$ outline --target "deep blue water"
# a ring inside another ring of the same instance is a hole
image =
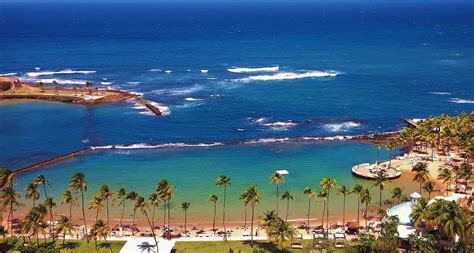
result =
[[[84,147],[109,144],[238,141],[263,138],[344,135],[397,130],[402,126],[400,119],[404,117],[421,117],[443,113],[451,114],[474,110],[474,39],[473,35],[474,5],[468,2],[432,3],[418,2],[395,4],[358,3],[242,4],[179,4],[125,3],[115,4],[67,3],[0,3],[0,74],[15,73],[25,80],[56,79],[65,86],[90,80],[100,87],[110,87],[143,93],[146,98],[170,108],[171,114],[161,117],[154,117],[126,102],[112,105],[88,107],[53,103],[21,103],[0,105],[0,166],[16,168]],[[327,77],[310,77],[287,80],[250,81],[246,78],[265,75],[267,80],[283,72],[301,76],[315,70],[339,75]],[[226,69],[234,67],[267,67],[278,66],[279,72],[257,73],[232,73]],[[97,72],[90,74],[62,74],[34,76],[31,72],[61,71],[67,69]],[[270,125],[276,122],[287,122],[288,126]]]

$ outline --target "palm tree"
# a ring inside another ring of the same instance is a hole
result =
[[[48,195],[46,190],[46,186],[50,186],[50,184],[48,180],[46,180],[46,179],[43,175],[39,174],[41,175],[36,175],[38,176],[34,179],[34,183],[38,185],[42,185],[43,186],[43,190],[45,195],[45,198],[48,198]]]
[[[125,211],[125,207],[126,201],[128,198],[128,194],[124,188],[120,188],[117,193],[117,198],[119,201],[119,206],[122,206],[122,210],[120,220],[120,227],[122,227],[123,216]]]
[[[2,189],[9,186],[11,189],[16,182],[16,174],[12,171],[8,169],[1,168],[0,171],[0,189]]]
[[[391,164],[392,158],[393,158],[392,153],[396,148],[396,143],[394,142],[389,142],[386,146],[386,147],[389,152],[389,168],[388,166],[389,170],[391,168]]]
[[[227,187],[231,185],[231,179],[228,177],[224,175],[221,175],[217,177],[216,182],[216,186],[220,187],[223,186],[224,188],[223,210],[223,219],[224,237],[224,241],[227,241],[227,232],[225,224],[225,209],[226,203]]]
[[[396,198],[397,199],[397,203],[400,204],[400,199],[402,195],[402,189],[399,187],[395,187],[392,191],[392,198]]]
[[[208,198],[208,200],[214,203],[213,221],[213,230],[215,236],[216,231],[215,227],[216,215],[216,204],[218,200],[218,196],[214,194],[211,194]]]
[[[100,241],[100,238],[103,238],[107,246],[109,247],[111,253],[113,251],[110,244],[108,243],[106,238],[110,236],[112,231],[110,227],[102,220],[100,219],[93,225],[91,230],[91,234],[94,238],[95,242],[95,247],[97,251],[97,237]]]
[[[243,194],[242,194],[245,205],[251,204],[249,205],[252,207],[251,222],[251,246],[253,249],[253,239],[254,235],[253,231],[253,227],[254,213],[256,204],[259,204],[262,199],[261,193],[258,190],[256,186],[251,186],[246,189]],[[225,230],[225,234],[227,233]]]
[[[421,198],[413,205],[411,215],[410,213],[410,218],[413,222],[415,228],[419,229],[424,222],[428,221],[430,214],[428,208],[428,203],[425,198]]]
[[[326,204],[326,225],[329,229],[329,206],[330,194],[333,188],[336,187],[336,180],[333,178],[323,178],[320,184],[327,193]]]
[[[106,201],[106,224],[109,225],[109,199],[112,199],[112,201],[115,201],[115,194],[111,189],[109,185],[103,184],[99,189],[98,196],[99,194],[100,198]]]
[[[166,193],[169,186],[169,181],[166,179],[162,179],[158,184],[156,190],[155,190],[158,195],[159,198],[164,202],[163,207],[163,230],[166,226],[166,210],[167,206]]]
[[[72,220],[72,206],[78,205],[77,204],[77,198],[72,195],[71,191],[67,190],[65,190],[64,194],[63,192],[63,197],[61,203],[62,204],[68,204],[69,206],[69,220]]]
[[[379,141],[375,141],[374,145],[376,149],[376,162],[378,165],[379,156],[379,152],[381,148],[381,145]]]
[[[136,214],[136,212],[137,210],[142,208],[146,203],[146,202],[143,196],[137,195],[137,196],[134,201],[133,212],[132,229],[132,233],[134,236],[136,228],[135,222]]]
[[[454,176],[452,172],[449,168],[444,168],[438,175],[437,179],[442,180],[442,182],[446,184],[446,194],[448,190],[449,191],[450,186],[453,182],[454,180]]]
[[[287,221],[289,213],[289,208],[290,200],[293,200],[294,198],[291,194],[289,190],[284,190],[286,191],[282,194],[281,199],[284,200],[286,199],[287,200],[287,204],[286,211],[285,221]]]
[[[345,210],[346,196],[350,194],[351,190],[350,192],[349,188],[343,185],[339,187],[337,191],[338,194],[343,196],[343,223],[344,229],[346,225],[345,220]]]
[[[133,191],[132,191],[128,193],[127,192],[127,197],[125,199],[123,204],[123,208],[125,208],[125,201],[128,200],[135,202],[135,201],[139,195],[137,195],[139,194]],[[134,220],[133,222],[132,220],[132,228],[133,226]],[[122,216],[123,218],[123,213]]]
[[[365,226],[367,230],[368,224],[367,225],[368,216],[368,205],[370,204],[371,200],[370,190],[369,189],[365,189],[360,197],[361,203],[365,204]]]
[[[284,176],[276,172],[273,172],[270,177],[269,179],[271,184],[275,184],[276,186],[276,212],[278,217],[279,209],[279,204],[278,206],[279,198],[279,185],[285,182]]]
[[[14,207],[21,205],[19,201],[21,197],[21,195],[14,190],[14,189],[9,186],[6,187],[1,190],[0,195],[0,200],[2,201],[2,205],[4,209],[9,207],[9,212],[7,222],[9,221],[9,226],[8,231],[10,231],[10,235],[13,235],[12,226],[13,215]],[[12,183],[7,184],[12,186]]]
[[[149,196],[148,200],[150,204],[153,208],[152,209],[152,216],[151,221],[153,229],[155,228],[155,212],[157,205],[158,207],[161,201],[157,193],[155,192],[154,192]]]
[[[88,191],[87,190],[87,184],[85,176],[82,172],[78,172],[72,176],[70,180],[69,187],[69,191],[74,192],[79,190],[81,194],[81,205],[83,217],[84,227],[87,234],[87,227],[85,213],[84,192]]]
[[[376,187],[378,186],[379,188],[379,209],[382,209],[382,192],[385,186],[384,180],[385,182],[386,178],[386,174],[384,172],[380,171],[376,174],[375,181],[375,182],[373,186]]]
[[[352,188],[352,192],[356,194],[357,196],[357,223],[361,222],[360,221],[360,197],[363,190],[364,189],[362,185],[358,184],[357,184]]]
[[[269,232],[273,224],[278,218],[276,215],[276,214],[275,210],[265,210],[262,216],[259,216],[259,226],[266,231],[267,234],[269,234]]]
[[[434,183],[431,181],[427,181],[429,182],[425,182],[422,187],[423,190],[428,193],[428,199],[431,199],[431,193],[435,191],[434,187]]]
[[[323,189],[318,192],[317,197],[318,199],[322,199],[323,201],[323,209],[321,222],[321,226],[323,229],[324,231],[324,220],[326,209],[327,195],[328,197],[327,191],[324,189]]]
[[[54,206],[55,208],[56,204],[54,201],[53,197],[46,197],[44,204],[44,206],[48,208],[50,216],[50,232],[52,235],[53,241],[55,240],[54,229],[54,220],[53,213],[52,211]]]
[[[187,234],[187,211],[189,208],[190,207],[190,203],[185,201],[184,200],[181,204],[181,208],[184,212],[184,233]]]
[[[8,232],[3,225],[0,225],[0,234],[3,238],[3,242],[7,241],[6,240],[6,236],[8,233]]]
[[[310,224],[310,220],[311,204],[311,200],[315,198],[316,196],[316,192],[312,189],[308,187],[306,187],[303,192],[308,198],[308,207],[307,220],[307,224],[306,229],[308,234],[309,232]]]
[[[69,233],[71,236],[74,230],[74,227],[71,221],[67,216],[61,215],[58,220],[56,228],[56,232],[58,235],[62,233],[63,235],[62,245],[66,244],[65,243],[65,238],[67,233]]]
[[[438,214],[434,220],[434,224],[438,225],[442,234],[454,241],[456,235],[462,237],[466,232],[465,228],[465,224],[467,224],[467,220],[464,213],[460,207],[456,202],[452,201],[445,201],[441,200],[441,202],[436,206],[441,206],[441,210],[438,210]]]
[[[268,232],[268,236],[271,241],[276,241],[278,246],[280,246],[280,247],[283,252],[284,248],[284,243],[288,241],[292,241],[296,236],[297,233],[295,229],[286,221],[280,218],[277,218],[270,227]]]
[[[168,214],[167,218],[168,224],[168,228],[170,228],[170,216],[171,218],[170,211],[171,211],[170,202],[174,196],[175,186],[169,183],[166,189],[163,194],[163,197],[164,199],[167,203]],[[171,240],[171,232],[169,232],[168,235],[168,240]]]
[[[96,214],[95,221],[96,223],[99,219],[99,215],[100,211],[104,209],[103,199],[99,196],[96,196],[90,201],[88,209],[89,208],[91,210],[96,210]]]
[[[420,194],[422,194],[422,184],[425,182],[429,181],[429,177],[430,173],[428,169],[428,165],[427,164],[422,162],[419,162],[415,164],[416,165],[412,168],[412,172],[415,172],[415,177],[414,175],[413,181],[415,181],[419,182],[419,186]]]
[[[144,214],[150,227],[155,243],[156,248],[156,252],[158,252],[158,243],[155,232],[154,227],[148,216],[149,204],[145,201],[143,197],[139,196],[138,195],[135,205],[136,208],[140,210],[142,214]]]
[[[26,185],[25,190],[26,193],[25,196],[26,199],[32,199],[33,203],[32,202],[32,207],[34,207],[36,202],[40,197],[40,191],[36,183],[30,183]]]

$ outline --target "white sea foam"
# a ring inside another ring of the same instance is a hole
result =
[[[148,71],[153,72],[161,72],[162,70],[158,68],[156,68],[152,69],[148,70]]]
[[[70,79],[59,79],[55,78],[45,79],[31,79],[25,78],[27,79],[22,78],[22,80],[36,82],[41,82],[47,84],[51,84],[55,83],[62,84],[70,85],[85,84],[87,81],[88,80]]]
[[[36,67],[33,69],[37,70],[41,70],[41,68],[40,67]]]
[[[331,132],[342,132],[349,131],[349,130],[360,126],[361,124],[356,122],[350,121],[346,121],[348,122],[338,123],[332,123],[324,124],[323,127]]]
[[[170,70],[165,70],[166,75],[167,74],[171,74],[173,72]]]
[[[186,98],[185,97],[185,101],[202,101],[203,99],[194,98],[190,97]]]
[[[152,93],[159,95],[163,95],[161,94],[176,96],[185,95],[193,93],[199,91],[203,89],[203,86],[199,85],[192,85],[194,86],[184,88],[166,89],[157,90],[153,90]]]
[[[57,71],[51,71],[33,72],[27,72],[26,75],[30,77],[36,77],[46,75],[51,75],[70,74],[93,74],[97,72],[95,71],[78,70],[66,69],[65,70]]]
[[[212,80],[216,80],[219,78],[215,77],[208,77],[205,79]]]
[[[134,81],[130,81],[128,82],[127,83],[127,84],[136,85],[140,84],[142,82]]]
[[[430,94],[437,95],[451,95],[451,93],[447,92],[442,92],[437,91],[433,92],[429,92]]]
[[[235,67],[227,69],[229,72],[236,73],[246,73],[265,72],[277,72],[279,71],[279,67],[277,66],[274,66],[270,67],[258,67],[250,68],[242,67],[244,68],[239,67]]]
[[[203,69],[199,71],[201,71],[201,73],[208,73],[208,70],[207,69]]]
[[[284,72],[271,75],[261,75],[245,77],[246,78],[235,79],[238,81],[244,82],[261,81],[268,81],[285,80],[289,80],[305,78],[318,77],[334,77],[341,73],[334,71],[324,71],[312,70],[314,71],[300,72]]]
[[[169,107],[162,104],[151,101],[149,101],[151,105],[152,105],[158,108],[163,116],[169,115],[171,112]]]
[[[13,76],[18,74],[16,73],[12,73],[14,72],[10,73],[6,73],[0,74],[0,76]]]
[[[100,82],[102,86],[103,85],[109,85],[113,83],[111,82],[102,82],[104,81]]]
[[[253,121],[257,123],[262,123],[267,121],[269,119],[265,118],[261,117],[263,118],[258,118]]]
[[[469,100],[457,98],[450,98],[449,101],[453,103],[462,104],[474,104],[474,100]]]
[[[172,143],[156,144],[156,145],[144,143],[140,143],[128,145],[114,145],[98,146],[92,147],[90,148],[94,150],[109,149],[122,149],[120,150],[127,149],[150,149],[171,148],[177,148],[198,147],[212,147],[225,145],[223,143],[219,142],[213,142],[211,143],[199,143],[195,144],[187,143]]]
[[[283,121],[276,121],[278,122],[267,123],[261,124],[261,126],[270,127],[292,127],[297,125],[299,124],[291,121],[281,122]]]

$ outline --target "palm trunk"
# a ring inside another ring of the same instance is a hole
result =
[[[360,199],[361,198],[357,197],[357,222],[359,225],[360,221]]]
[[[368,221],[367,223],[368,219],[368,202],[366,202],[365,217],[365,226],[367,230],[368,225]]]
[[[150,221],[150,220],[146,212],[144,212],[145,215],[150,227],[151,227],[151,229],[154,239],[156,246],[156,247],[158,253],[158,243],[155,232],[154,231],[154,227]]]
[[[323,209],[322,218],[321,225],[323,229],[324,232],[324,220],[326,208],[326,198],[323,203]]]
[[[310,206],[311,202],[311,198],[309,198],[308,201],[308,208],[307,219],[307,223],[306,230],[309,235],[310,221],[310,211],[311,207],[310,209],[311,205]]]
[[[225,214],[226,198],[226,191],[227,185],[225,185],[224,188],[224,193],[223,210],[223,220],[224,236],[224,241],[227,241],[227,233],[225,223]]]
[[[214,208],[213,223],[213,227],[214,237],[216,232],[215,228],[216,214],[216,202],[214,202]]]
[[[51,206],[49,207],[51,223],[50,226],[50,232],[52,236],[53,240],[54,243],[55,240],[55,234],[54,229],[55,231],[54,219],[52,211],[52,207]]]
[[[126,201],[124,199],[122,211],[120,219],[120,227],[124,227],[121,225],[124,223],[122,223],[125,210],[125,205]]]
[[[345,207],[346,197],[344,194],[343,199],[343,226],[344,230],[346,226],[345,219]]]
[[[276,184],[276,213],[278,218],[279,210],[279,202],[278,204],[279,200],[279,186],[280,185]]]
[[[327,231],[329,231],[329,197],[330,193],[328,189],[328,194],[326,204],[327,208],[326,206],[326,223]]]
[[[72,201],[69,206],[69,219],[72,220]]]
[[[10,215],[9,213],[10,221],[10,233],[12,237],[13,234],[12,224],[13,218],[13,203],[11,203],[10,206]]]
[[[166,199],[163,204],[163,229],[165,229],[166,225],[166,206],[167,208],[166,202],[167,204]]]
[[[422,195],[422,181],[419,182],[419,187],[420,195]]]
[[[107,218],[106,216],[107,220],[107,223],[106,223],[108,227],[109,223],[109,199],[107,196],[106,201],[106,206]]]
[[[81,193],[82,209],[83,219],[84,223],[85,233],[87,234],[88,232],[86,222],[85,212],[84,205],[84,191],[82,187],[81,189]]]
[[[95,223],[97,223],[99,214],[99,208],[97,208],[95,220]]]
[[[244,230],[248,229],[247,228],[247,205],[245,205],[244,210]]]
[[[253,232],[253,228],[254,212],[254,207],[252,204],[252,208],[251,223],[251,246],[253,249],[253,241],[254,243],[253,239],[254,235]]]
[[[152,218],[151,222],[152,224],[152,230],[156,229],[155,228],[155,222],[154,224],[155,218],[155,211],[156,207],[155,203],[153,203]]]
[[[289,212],[289,204],[290,200],[288,197],[287,202],[287,207],[285,221],[287,221]]]
[[[136,234],[135,233],[135,224],[136,212],[136,208],[134,208],[132,223],[132,235]]]
[[[168,227],[169,231],[168,235],[168,239],[171,240],[171,234],[170,227],[171,229],[170,220],[170,200],[168,200]]]
[[[185,215],[184,219],[185,217],[184,224],[184,232],[186,235],[187,231],[187,225],[186,227],[187,223],[187,212],[185,209],[184,213]]]

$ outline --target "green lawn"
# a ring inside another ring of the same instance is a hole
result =
[[[254,253],[253,249],[262,250],[260,252],[312,252],[317,252],[312,249],[311,240],[303,240],[303,250],[297,250],[287,249],[283,251],[277,248],[272,244],[266,241],[259,241],[255,242],[254,249],[251,248],[249,242],[235,241],[231,241],[225,242],[221,241],[215,242],[176,242],[175,248],[177,253],[211,253],[216,252],[223,253],[230,252],[231,248],[235,253],[241,252],[242,253]],[[345,252],[341,250],[339,251],[330,251],[333,252]]]
[[[98,249],[97,251],[95,250],[94,241],[90,241],[89,244],[84,240],[66,240],[66,242],[64,246],[61,245],[61,241],[57,241],[58,248],[60,248],[62,253],[63,252],[85,253],[96,252],[104,253],[106,252],[110,252],[109,248],[107,246],[104,242],[98,242]],[[125,241],[109,241],[110,244],[114,253],[118,253],[125,243]]]

